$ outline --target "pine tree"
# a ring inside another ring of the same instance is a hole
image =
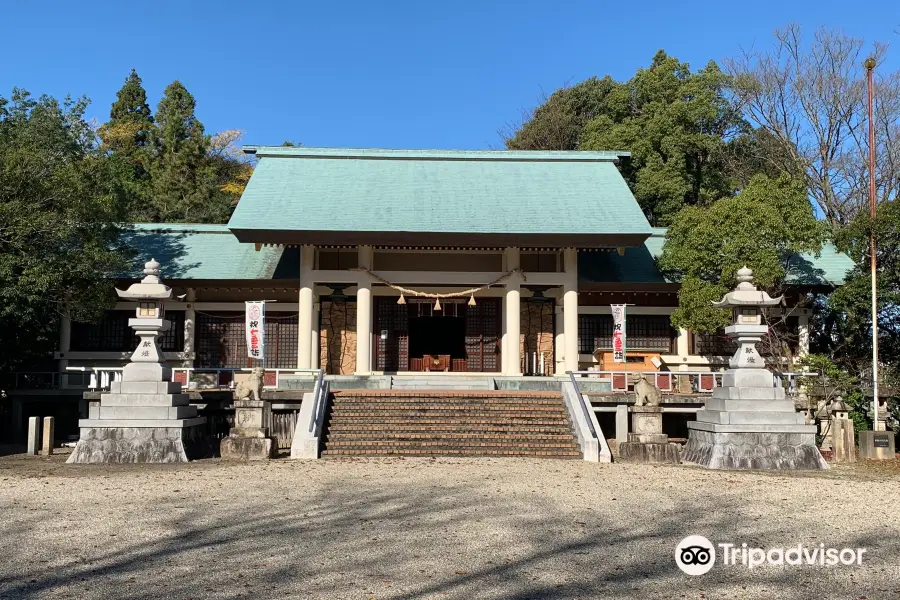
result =
[[[148,146],[150,134],[153,126],[153,117],[147,101],[147,96],[141,80],[136,71],[132,69],[124,84],[117,93],[117,99],[112,105],[110,112],[110,120],[100,130],[100,135],[106,147],[110,150],[118,154],[131,159],[144,148]]]
[[[213,174],[207,160],[209,141],[202,124],[195,115],[196,101],[180,81],[175,81],[166,88],[156,110],[156,126],[153,131],[152,141],[154,153],[152,173],[152,193],[145,219],[153,221],[206,221],[217,217],[212,216],[216,191]]]

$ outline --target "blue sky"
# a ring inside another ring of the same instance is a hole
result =
[[[793,20],[811,31],[818,25],[840,28],[850,35],[892,43],[886,69],[900,66],[900,12],[895,1],[875,1],[864,4],[822,1],[692,2],[648,2],[489,0],[432,2],[427,0],[249,2],[217,1],[107,2],[84,0],[77,2],[8,2],[0,15],[0,34],[5,50],[0,69],[0,95],[7,96],[13,86],[51,95],[86,94],[93,100],[90,115],[104,121],[115,94],[132,67],[139,71],[154,108],[165,85],[179,78],[198,99],[197,114],[210,133],[227,129],[245,129],[244,143],[277,144],[290,139],[308,146],[478,149],[502,146],[497,130],[520,119],[522,109],[533,107],[541,94],[597,74],[626,80],[661,48],[696,67],[737,53],[741,47],[768,46],[774,29]]]

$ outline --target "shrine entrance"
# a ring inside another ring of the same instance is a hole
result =
[[[382,372],[415,371],[444,372],[500,372],[500,298],[478,298],[476,306],[469,306],[466,298],[442,300],[440,309],[435,310],[434,299],[406,298],[406,304],[398,304],[395,297],[375,297],[375,369]]]

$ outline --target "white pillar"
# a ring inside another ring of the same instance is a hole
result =
[[[554,312],[555,338],[554,342],[555,358],[555,364],[554,375],[564,374],[565,370],[565,344],[564,321],[562,298],[556,298],[554,305]]]
[[[317,295],[315,295],[313,305],[312,324],[311,345],[311,355],[310,368],[316,369],[320,368],[320,314],[321,306]]]
[[[372,308],[372,288],[371,279],[366,273],[361,273],[357,290],[356,351],[356,374],[371,374]],[[358,246],[358,264],[360,268],[373,269],[373,246]]]
[[[500,357],[504,365],[503,374],[511,376],[517,376],[522,374],[520,341],[520,322],[521,318],[520,293],[521,276],[515,273],[507,280],[505,302],[506,343],[503,349],[505,356]],[[520,252],[518,248],[505,248],[506,264],[507,270],[512,270],[520,267]]]
[[[312,343],[311,338],[313,315],[313,285],[312,274],[314,266],[314,246],[305,245],[300,248],[300,278],[298,326],[298,349],[297,368],[304,369],[311,368],[311,355]]]
[[[801,358],[808,356],[809,352],[809,316],[805,314],[802,314],[798,318],[798,353]],[[802,311],[805,313],[806,310]]]
[[[565,370],[573,371],[578,370],[578,294],[577,248],[565,248],[564,253],[564,270],[568,276],[563,287],[564,296],[563,309],[565,346]]]
[[[194,367],[195,341],[196,336],[195,332],[196,328],[196,312],[194,306],[196,300],[196,296],[194,288],[188,288],[186,291],[186,306],[184,318],[184,341],[183,352],[185,357],[182,362],[182,367]]]

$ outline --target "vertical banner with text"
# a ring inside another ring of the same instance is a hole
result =
[[[258,359],[264,359],[265,355],[265,301],[253,302],[248,301],[246,303],[246,341],[248,357]]]
[[[613,359],[615,363],[626,363],[626,305],[614,304],[611,307],[613,322],[613,335],[612,339],[613,355]]]

